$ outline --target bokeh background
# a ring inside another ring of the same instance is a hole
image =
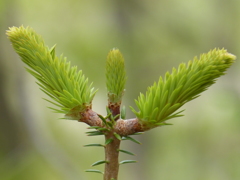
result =
[[[125,57],[128,78],[123,104],[135,107],[134,100],[151,85],[173,67],[177,67],[179,63],[193,59],[193,57],[216,47],[225,48],[230,52],[240,57],[240,1],[234,0],[160,0],[130,0],[126,1],[120,0],[69,0],[65,1],[55,0],[0,0],[0,143],[0,180],[93,180],[103,179],[100,174],[88,173],[84,172],[94,162],[104,158],[104,151],[100,148],[88,148],[82,146],[89,143],[100,143],[105,140],[101,137],[86,137],[87,128],[85,124],[74,121],[61,120],[62,114],[55,114],[46,107],[51,105],[42,99],[46,97],[39,89],[33,77],[25,71],[24,65],[13,50],[5,34],[9,26],[31,26],[44,38],[47,45],[52,46],[57,43],[57,55],[64,53],[73,64],[79,67],[99,91],[95,97],[93,107],[95,111],[105,115],[106,98],[105,77],[104,73],[106,56],[109,50],[115,47],[119,48]],[[119,179],[132,180],[157,180],[161,179],[174,180],[240,180],[240,110],[239,62],[237,62],[228,70],[227,74],[219,79],[216,84],[198,98],[183,107],[185,116],[169,121],[175,125],[156,128],[136,138],[144,144],[140,145],[129,142],[122,142],[122,148],[137,153],[136,157],[121,154],[120,160],[129,159],[135,159],[139,163],[121,165]],[[133,115],[128,108],[127,117],[132,119]],[[98,169],[102,170],[104,166],[100,165]]]

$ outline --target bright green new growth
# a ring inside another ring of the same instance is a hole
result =
[[[195,58],[187,64],[181,63],[178,69],[173,68],[171,75],[168,71],[164,78],[160,77],[158,82],[154,82],[153,86],[149,87],[145,95],[141,93],[137,100],[135,100],[138,110],[131,108],[137,117],[132,119],[125,119],[125,107],[120,112],[121,100],[124,92],[124,88],[126,81],[126,75],[123,56],[118,49],[114,49],[109,52],[106,65],[106,73],[108,96],[107,116],[105,117],[91,110],[92,100],[96,92],[92,87],[92,84],[88,85],[88,80],[82,73],[82,71],[78,71],[76,66],[70,68],[70,62],[66,62],[66,58],[55,56],[55,46],[49,49],[45,44],[42,38],[34,32],[34,30],[28,27],[12,27],[7,33],[14,48],[21,58],[24,63],[28,65],[27,71],[37,78],[41,90],[51,97],[53,101],[49,101],[61,109],[53,109],[57,112],[66,114],[68,118],[75,119],[84,122],[90,126],[91,131],[85,132],[89,136],[94,136],[105,135],[105,144],[93,143],[85,145],[85,147],[103,147],[105,150],[105,160],[97,161],[91,165],[94,166],[105,164],[105,172],[93,169],[89,169],[85,172],[92,172],[104,174],[104,179],[109,180],[117,179],[118,173],[119,165],[129,163],[137,162],[133,160],[126,160],[119,162],[118,157],[119,152],[131,155],[135,154],[125,150],[119,149],[121,140],[129,140],[138,144],[142,144],[128,135],[135,135],[155,127],[163,125],[167,125],[166,121],[172,118],[179,117],[181,112],[175,112],[186,103],[196,98],[211,85],[215,83],[216,79],[225,73],[225,72],[232,64],[236,57],[228,52],[224,49],[220,50],[215,49],[206,54],[201,55],[199,59]]]
[[[110,51],[107,57],[106,68],[106,84],[108,92],[109,101],[115,103],[116,103],[120,102],[124,93],[124,91],[126,80],[126,74],[125,70],[124,59],[122,55],[118,49],[114,49]]]
[[[48,101],[60,108],[54,111],[66,114],[68,118],[75,119],[81,119],[80,113],[91,107],[92,100],[96,92],[92,87],[92,84],[88,85],[88,80],[82,73],[82,71],[78,71],[76,66],[70,68],[70,64],[63,56],[59,57],[55,56],[55,46],[49,49],[45,44],[42,38],[30,28],[18,27],[12,27],[7,33],[14,48],[21,58],[28,66],[27,70],[37,79],[42,91],[52,98],[53,101]],[[160,77],[159,81],[154,83],[153,86],[149,87],[145,95],[141,93],[137,100],[135,100],[138,110],[131,108],[143,126],[150,128],[167,124],[165,121],[172,118],[179,117],[182,111],[173,113],[187,102],[196,98],[211,85],[227,70],[235,60],[235,56],[229,53],[224,49],[220,50],[214,49],[208,53],[201,55],[199,59],[196,57],[186,65],[182,63],[178,69],[173,68],[172,73],[167,72],[164,78]],[[106,75],[109,102],[113,103],[120,103],[123,95],[126,81],[126,75],[123,56],[118,49],[113,49],[108,54],[106,66]]]
[[[149,87],[145,95],[141,93],[137,100],[135,102],[139,110],[137,111],[131,107],[132,110],[140,121],[142,125],[147,126],[151,128],[162,125],[166,125],[165,121],[169,119],[181,116],[180,114],[182,111],[175,113],[174,112],[186,103],[196,98],[211,85],[214,84],[217,78],[225,74],[224,72],[229,68],[234,61],[236,57],[228,52],[224,49],[214,49],[206,54],[202,54],[198,60],[196,56],[193,61],[189,61],[187,65],[183,63],[180,65],[178,69],[173,68],[171,75],[168,71],[165,75],[164,80],[161,76],[158,83],[154,82],[153,86]]]
[[[92,100],[96,92],[92,87],[92,84],[88,85],[88,80],[82,73],[82,71],[78,71],[76,66],[70,68],[70,63],[63,56],[59,57],[55,56],[55,45],[50,49],[46,46],[41,36],[38,35],[33,29],[28,27],[26,29],[22,26],[18,28],[16,27],[11,27],[7,34],[14,48],[21,58],[24,63],[28,65],[27,71],[33,75],[37,79],[42,91],[52,98],[53,101],[48,101],[60,108],[60,110],[58,109],[50,108],[57,112],[66,114],[68,118],[75,119],[80,119],[80,112],[82,112],[91,106]]]

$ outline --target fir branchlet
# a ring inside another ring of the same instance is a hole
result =
[[[46,100],[59,107],[59,109],[53,108],[56,112],[67,114],[66,115],[67,118],[76,119],[80,119],[81,113],[87,109],[91,108],[92,100],[96,92],[92,87],[92,84],[88,85],[88,79],[83,75],[82,70],[78,71],[76,66],[72,67],[70,66],[70,62],[67,62],[66,58],[62,56],[58,57],[55,54],[55,46],[48,48],[45,44],[43,39],[33,29],[29,27],[25,28],[22,26],[20,27],[11,27],[7,32],[8,37],[12,43],[13,47],[20,57],[23,62],[28,66],[27,71],[31,74],[38,80],[38,84],[41,88],[41,90],[47,94],[53,101]]]
[[[141,93],[137,100],[135,102],[139,110],[136,110],[131,107],[132,110],[135,114],[139,120],[142,125],[151,128],[163,125],[167,125],[166,120],[177,117],[183,116],[179,114],[183,111],[175,112],[186,103],[196,98],[211,85],[214,84],[217,78],[225,74],[225,71],[231,66],[234,61],[236,57],[228,52],[224,49],[215,49],[205,54],[202,54],[199,59],[196,57],[191,61],[189,61],[187,65],[183,63],[179,65],[178,69],[173,68],[171,73],[167,72],[164,78],[160,77],[159,81],[154,83],[151,87],[149,87],[145,95]]]

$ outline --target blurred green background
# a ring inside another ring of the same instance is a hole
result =
[[[240,58],[240,1],[236,0],[163,0],[159,1],[135,0],[104,0],[100,1],[74,0],[61,1],[57,0],[0,0],[0,7],[0,122],[0,180],[94,180],[102,179],[102,175],[84,172],[94,162],[104,158],[104,151],[100,148],[87,148],[82,146],[88,143],[100,143],[105,140],[100,137],[86,137],[87,128],[85,124],[74,121],[60,120],[63,115],[53,113],[46,107],[51,105],[41,98],[46,97],[39,89],[33,77],[25,71],[24,65],[13,50],[5,34],[9,26],[32,26],[45,40],[47,45],[51,46],[57,44],[57,55],[64,53],[73,65],[77,65],[99,90],[94,100],[93,109],[99,113],[105,115],[106,98],[105,77],[104,71],[107,52],[114,47],[119,48],[125,57],[128,79],[123,104],[127,106],[134,106],[134,99],[162,75],[173,67],[177,67],[179,63],[186,62],[195,56],[207,52],[215,47],[224,48]],[[227,75],[222,78],[199,98],[189,103],[183,107],[185,116],[171,121],[174,125],[154,129],[138,137],[143,145],[126,142],[122,142],[122,148],[137,153],[136,158],[121,154],[120,160],[129,159],[136,159],[139,163],[122,165],[120,169],[119,180],[194,180],[240,180],[240,110],[239,62],[237,61],[228,71]],[[132,119],[133,115],[128,107],[127,117]],[[103,169],[102,165],[96,168]]]

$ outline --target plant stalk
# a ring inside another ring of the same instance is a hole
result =
[[[119,156],[119,152],[118,150],[120,146],[120,142],[122,142],[114,136],[113,132],[109,132],[109,133],[105,135],[106,140],[109,139],[113,139],[113,141],[105,146],[105,159],[107,162],[105,165],[104,180],[113,180],[111,179],[117,180],[118,178],[119,166],[119,162],[118,158]]]

